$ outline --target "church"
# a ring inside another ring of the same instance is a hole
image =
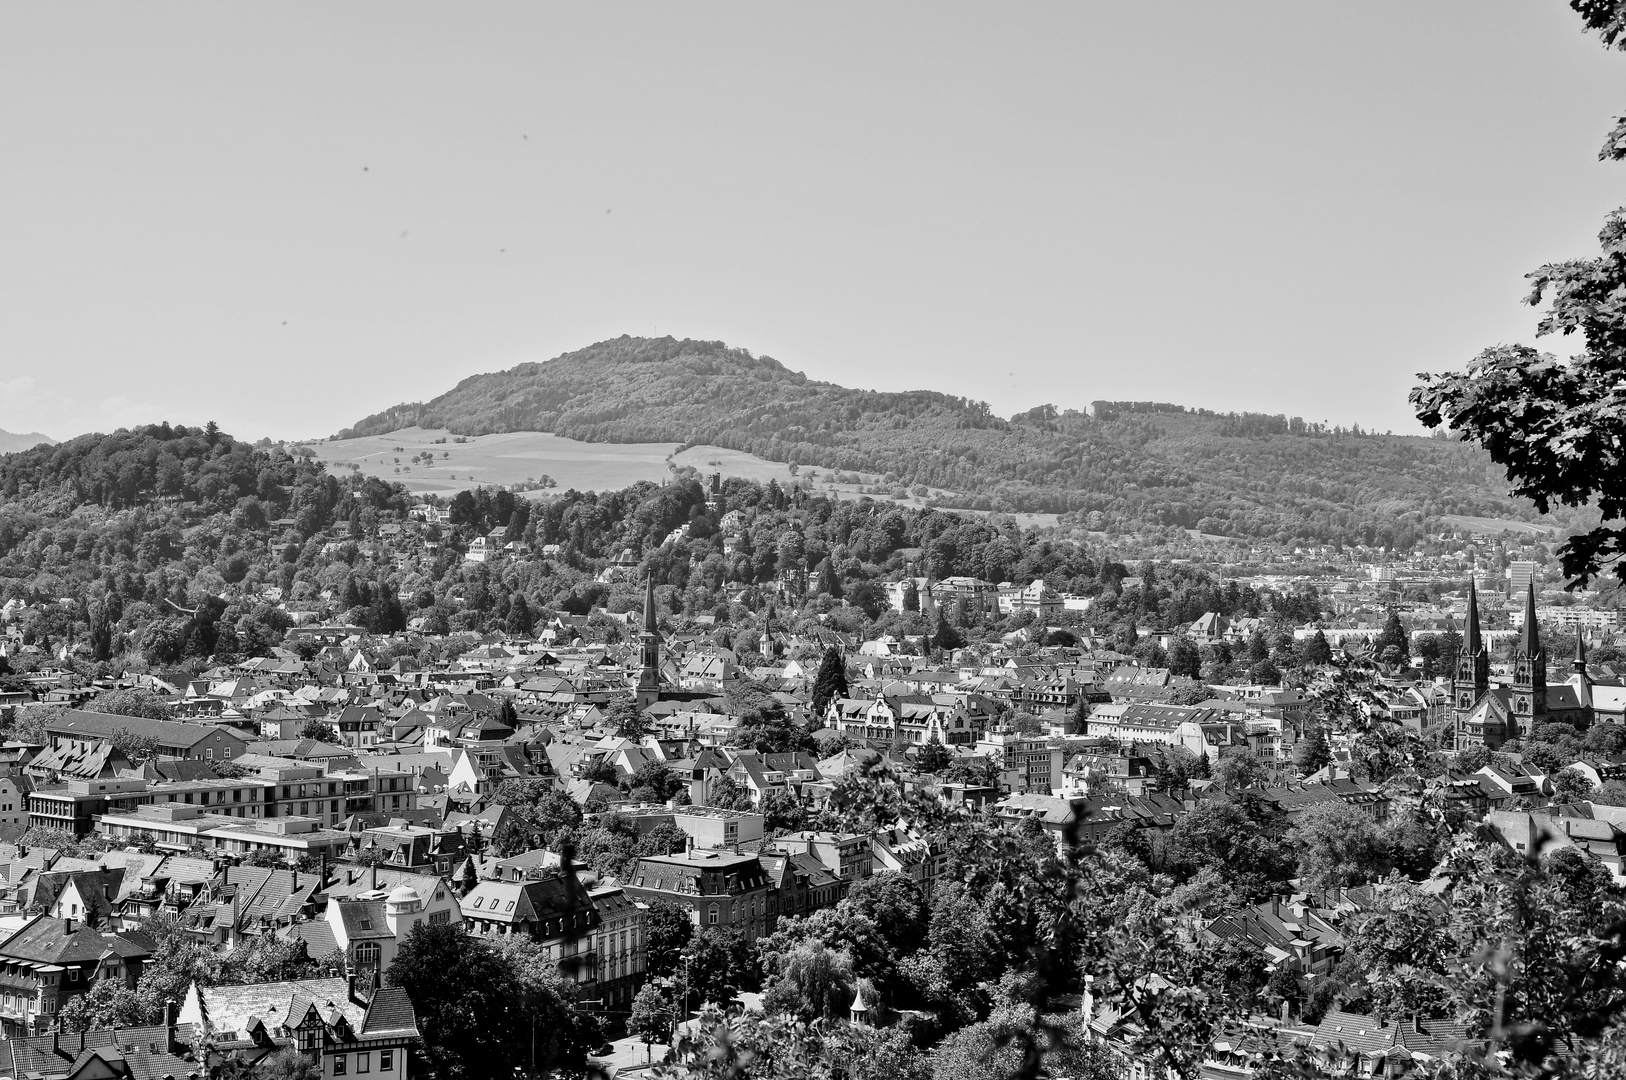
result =
[[[1584,640],[1579,635],[1569,678],[1558,686],[1547,686],[1547,659],[1536,620],[1533,582],[1527,588],[1523,625],[1513,653],[1513,673],[1511,683],[1491,687],[1489,677],[1490,660],[1481,631],[1475,585],[1470,579],[1466,627],[1450,685],[1455,723],[1454,748],[1459,751],[1478,744],[1494,750],[1511,740],[1526,738],[1534,727],[1548,723],[1567,723],[1584,730],[1593,720],[1591,684],[1586,672]]]

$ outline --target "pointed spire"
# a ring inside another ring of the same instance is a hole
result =
[[[1469,586],[1467,611],[1463,635],[1463,648],[1466,655],[1472,657],[1477,655],[1481,648],[1481,627],[1477,603],[1476,579],[1471,575]]]
[[[1541,646],[1536,622],[1534,587],[1533,579],[1527,586],[1524,620],[1519,642],[1518,655],[1533,659],[1541,654]]]
[[[1575,656],[1572,662],[1572,671],[1578,674],[1585,675],[1586,671],[1586,650],[1583,630],[1578,626],[1576,638],[1576,649]]]
[[[658,633],[652,572],[646,574],[646,583],[643,628],[645,633]]]

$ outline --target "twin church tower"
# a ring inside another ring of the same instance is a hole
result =
[[[1481,629],[1475,583],[1470,579],[1466,624],[1450,685],[1454,723],[1454,749],[1461,750],[1478,744],[1494,750],[1511,740],[1527,738],[1533,726],[1561,721],[1585,729],[1593,720],[1591,685],[1586,673],[1584,640],[1579,634],[1570,678],[1556,687],[1547,686],[1547,658],[1537,626],[1533,582],[1527,589],[1523,625],[1514,651],[1512,681],[1506,685],[1490,685],[1490,660]]]

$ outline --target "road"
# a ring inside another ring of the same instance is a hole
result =
[[[655,1043],[646,1048],[645,1044],[635,1036],[613,1041],[614,1053],[605,1057],[593,1057],[593,1061],[603,1066],[613,1077],[648,1068],[650,1064],[659,1064],[669,1048],[665,1043]]]

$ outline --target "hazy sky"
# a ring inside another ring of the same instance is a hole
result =
[[[1592,253],[1601,215],[1621,202],[1626,169],[1594,160],[1613,113],[1626,111],[1626,55],[1604,51],[1561,0],[1361,3],[754,4],[312,3],[77,4],[39,1],[0,5],[0,427],[62,436],[166,418],[255,437],[324,435],[393,402],[431,397],[466,377],[626,333],[721,338],[819,378],[879,389],[932,388],[987,400],[1003,415],[1045,402],[1078,408],[1097,398],[1155,399],[1413,430],[1405,396],[1415,371],[1459,366],[1485,345],[1531,338],[1523,275],[1545,260]]]

